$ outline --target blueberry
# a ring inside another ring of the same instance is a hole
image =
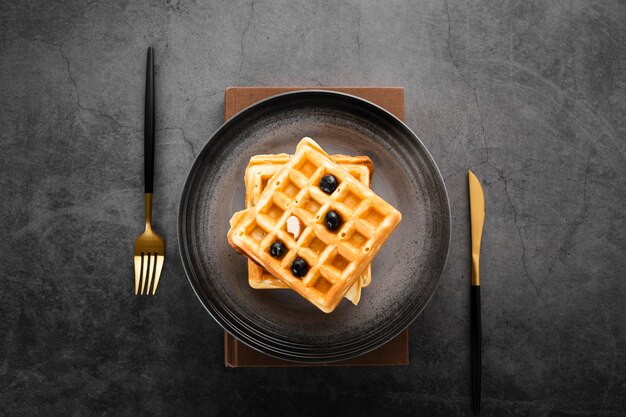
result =
[[[275,241],[270,247],[270,255],[275,258],[279,259],[283,257],[286,251],[286,248],[282,241]]]
[[[340,216],[336,211],[330,210],[332,211],[328,211],[325,217],[325,223],[328,229],[332,231],[334,231],[338,229],[342,224],[342,220]]]
[[[323,177],[322,178],[319,185],[321,190],[326,193],[329,194],[333,193],[337,187],[338,186],[338,182],[334,175],[327,175]]]
[[[307,273],[309,269],[309,266],[305,260],[299,257],[293,261],[293,262],[291,266],[291,270],[294,276],[299,277],[304,277]]]

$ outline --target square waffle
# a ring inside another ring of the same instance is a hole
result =
[[[258,155],[252,157],[246,169],[244,178],[246,189],[246,208],[253,207],[259,200],[270,179],[279,169],[283,165],[289,162],[290,156],[286,154],[278,154],[276,155]],[[341,167],[366,186],[369,187],[374,168],[371,159],[365,156],[356,156],[334,155],[330,158]],[[285,289],[289,287],[279,279],[270,274],[267,270],[252,260],[248,260],[248,282],[251,287],[257,289]],[[371,281],[371,265],[368,265],[359,278],[344,296],[356,305],[360,301],[361,287],[367,287]]]
[[[304,138],[298,145],[295,153],[289,162],[282,166],[270,180],[255,206],[233,215],[228,236],[229,243],[263,266],[273,275],[326,313],[331,313],[368,265],[401,220],[401,213],[338,165],[310,138]],[[342,217],[343,224],[337,231],[330,231],[324,224],[324,214],[333,209]],[[297,241],[287,232],[286,223],[290,216],[296,216],[305,227]],[[327,174],[333,174],[340,183],[330,196],[319,188],[320,179]],[[292,263],[298,258],[304,259],[310,268],[302,278],[297,277],[291,272]],[[289,251],[279,259],[272,257],[268,250],[275,240],[281,240]]]

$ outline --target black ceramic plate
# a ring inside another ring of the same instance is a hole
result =
[[[302,91],[278,95],[258,103],[237,114],[213,135],[195,161],[182,192],[179,215],[178,234],[183,264],[190,282],[201,302],[219,324],[243,342],[267,354],[283,359],[314,362],[340,360],[360,355],[385,343],[407,327],[419,314],[433,294],[444,268],[450,240],[450,215],[445,185],[432,157],[414,133],[397,118],[374,104],[350,95],[325,91]],[[244,171],[251,156],[258,154],[293,153],[298,142],[304,135],[313,138],[330,154],[367,155],[374,161],[375,170],[371,188],[403,213],[403,220],[373,261],[372,285],[364,289],[358,307],[344,299],[333,313],[327,315],[290,290],[255,290],[248,286],[246,258],[238,254],[228,245],[226,237],[231,214],[244,208]]]

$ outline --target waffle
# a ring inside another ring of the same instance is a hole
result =
[[[286,154],[276,155],[258,155],[252,157],[245,172],[246,199],[245,203],[247,208],[253,207],[259,200],[261,193],[266,187],[269,180],[279,169],[283,165],[289,161],[290,156]],[[374,168],[371,160],[365,156],[354,157],[341,155],[332,155],[333,161],[343,168],[363,184],[369,187]],[[248,260],[248,282],[251,287],[257,289],[285,289],[289,287],[279,279],[273,276],[264,268],[252,260]],[[361,289],[368,286],[371,281],[371,265],[368,265],[359,278],[344,296],[356,305],[360,301]]]
[[[394,208],[338,165],[310,138],[304,138],[298,145],[295,153],[289,162],[282,166],[270,180],[255,206],[235,214],[231,220],[231,228],[228,233],[229,243],[263,266],[273,275],[326,313],[331,313],[368,265],[401,220],[401,214]],[[297,216],[306,227],[296,242],[286,230],[286,220],[291,216]],[[323,223],[325,215],[331,209],[339,213],[344,223],[336,232],[329,231]],[[329,174],[334,175],[340,184],[330,196],[319,189],[320,178]],[[301,279],[291,273],[292,263],[298,257],[304,259],[310,267]],[[274,259],[269,252],[269,247],[277,240],[282,240],[288,251],[281,259]]]

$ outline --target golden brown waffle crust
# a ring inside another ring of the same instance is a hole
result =
[[[245,203],[247,208],[254,206],[259,199],[261,194],[270,178],[276,173],[281,166],[288,162],[291,156],[285,153],[273,155],[262,155],[252,156],[244,175],[246,194]],[[369,187],[374,169],[373,163],[369,157],[363,156],[332,155],[331,159],[347,171],[360,182]],[[253,288],[262,290],[273,289],[288,289],[289,287],[279,279],[273,276],[255,261],[248,259],[248,283]],[[361,295],[361,289],[368,286],[371,282],[371,265],[368,266],[360,277],[345,295],[355,306],[359,303]]]
[[[233,216],[228,237],[230,243],[240,249],[275,276],[327,314],[332,312],[376,254],[401,220],[401,213],[334,162],[311,138],[304,138],[298,145],[294,155],[270,180],[255,206]],[[286,219],[294,214],[305,224],[305,230],[296,242],[284,229]],[[331,209],[339,213],[344,222],[339,231],[331,232],[323,224],[324,213]],[[339,180],[339,187],[330,195],[323,193],[318,186],[320,177],[331,173]],[[291,264],[296,257],[302,257],[310,266],[308,273],[302,278],[295,277],[290,270]],[[269,246],[277,239],[285,243],[288,251],[281,260],[269,256]]]

